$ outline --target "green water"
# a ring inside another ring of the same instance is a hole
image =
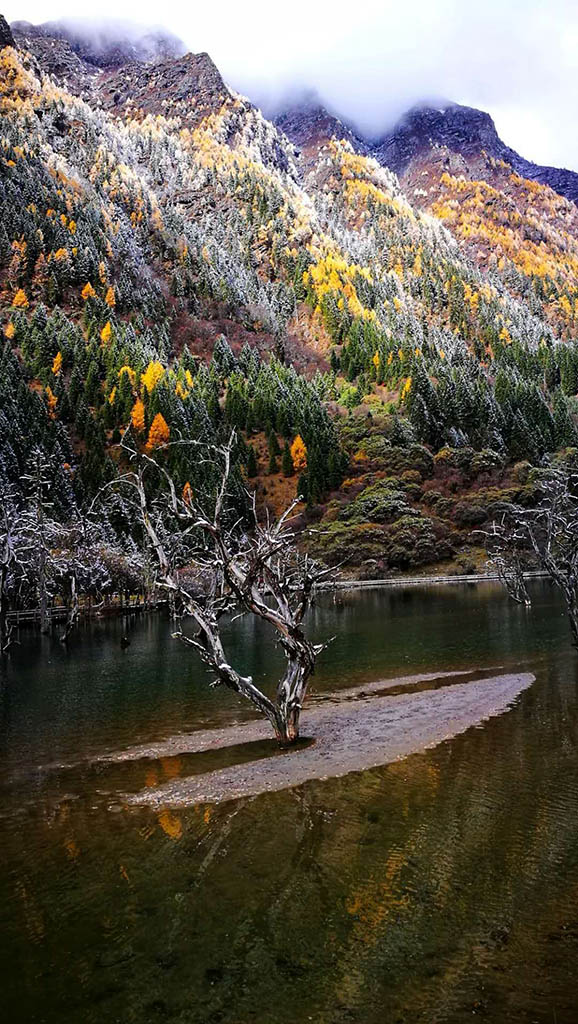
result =
[[[547,584],[536,584],[530,612],[509,602],[497,587],[487,585],[358,592],[320,599],[311,617],[316,637],[339,637],[322,658],[313,694],[400,674],[500,666],[534,672],[537,680],[508,713],[435,748],[390,766],[244,801],[174,812],[122,809],[117,794],[254,755],[246,751],[159,759],[112,766],[94,760],[99,754],[185,731],[245,720],[252,712],[229,693],[210,689],[193,655],[170,639],[168,622],[153,616],[130,625],[131,647],[121,652],[120,638],[128,626],[118,621],[85,628],[66,651],[55,642],[26,635],[2,670],[0,814],[0,975],[2,1018],[10,1024],[145,1024],[170,1020],[179,1024],[380,1024],[482,1021],[574,1024],[578,1019],[578,729],[577,666],[560,603]],[[244,619],[231,626],[227,640],[230,656],[265,686],[274,679],[280,659],[268,633]]]

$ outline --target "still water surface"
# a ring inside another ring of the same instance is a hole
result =
[[[170,638],[169,623],[160,617],[143,618],[130,625],[131,646],[123,653],[119,642],[128,625],[119,621],[85,627],[65,651],[54,641],[22,634],[22,644],[0,670],[0,975],[2,1018],[11,1024],[145,1024],[170,1020],[179,1024],[403,1024],[471,1021],[573,1024],[578,1020],[578,665],[559,601],[547,583],[537,583],[530,611],[511,604],[494,584],[354,592],[321,599],[311,615],[316,637],[338,636],[320,663],[314,689],[317,694],[379,678],[456,669],[496,668],[534,672],[538,680],[506,714],[430,750],[393,765],[247,800],[180,811],[121,808],[117,794],[220,765],[249,754],[172,757],[112,766],[94,760],[102,754],[185,731],[246,720],[252,711],[226,691],[209,690],[195,657]],[[274,681],[280,660],[269,633],[247,620],[232,624],[227,638],[230,657],[263,684]]]

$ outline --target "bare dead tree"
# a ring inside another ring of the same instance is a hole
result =
[[[51,482],[49,461],[41,448],[35,447],[28,458],[28,472],[22,476],[23,483],[27,486],[29,494],[24,513],[29,534],[35,539],[35,573],[40,629],[42,633],[48,633],[50,628],[49,607],[50,596],[49,591],[49,565],[51,544],[57,525],[53,517],[53,503],[49,498]]]
[[[524,573],[527,567],[527,561],[528,557],[526,531],[507,519],[505,514],[500,521],[492,523],[490,530],[484,532],[490,565],[495,571],[500,581],[513,600],[528,607],[531,603]]]
[[[259,522],[253,497],[249,495],[249,523],[233,514],[231,504],[235,434],[221,447],[197,446],[195,455],[218,468],[218,483],[212,495],[196,496],[187,486],[181,495],[169,473],[158,460],[136,452],[124,437],[123,448],[132,468],[121,477],[121,484],[131,492],[157,566],[156,584],[173,595],[176,613],[191,618],[197,629],[192,635],[179,628],[172,635],[197,653],[215,675],[212,685],[223,685],[251,701],[270,721],[280,744],[289,745],[298,740],[300,716],[317,657],[327,644],[313,644],[306,634],[303,622],[316,584],[331,572],[299,551],[291,517],[299,501],[298,497],[276,521]],[[224,615],[236,612],[249,613],[270,624],[275,630],[286,659],[286,669],[273,699],[261,691],[250,676],[243,675],[228,663],[219,626]]]
[[[85,515],[79,513],[67,523],[59,526],[54,532],[50,554],[50,565],[52,592],[63,600],[65,611],[64,627],[59,635],[60,642],[66,644],[79,619],[80,613],[79,595],[87,595],[103,604],[103,595],[113,587],[111,567],[120,556],[116,548],[109,549],[106,545],[101,530],[98,525]]]
[[[530,601],[523,575],[523,567],[530,559],[551,578],[563,595],[573,640],[573,645],[578,648],[578,476],[556,472],[543,486],[541,499],[535,508],[527,509],[515,506],[505,513],[486,535],[488,551],[504,584],[511,596],[529,605]]]
[[[13,630],[8,618],[11,603],[20,595],[26,582],[34,550],[34,541],[29,532],[22,516],[22,502],[17,490],[9,485],[4,487],[0,496],[0,653],[7,652],[13,640]]]

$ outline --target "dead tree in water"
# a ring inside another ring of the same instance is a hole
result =
[[[523,566],[533,559],[540,569],[544,570],[560,590],[564,598],[574,646],[578,648],[578,476],[554,472],[551,478],[543,484],[543,495],[536,508],[528,509],[515,506],[505,512],[499,522],[495,522],[486,534],[487,549],[502,581],[513,598],[526,604],[530,601],[523,574]]]
[[[172,595],[177,616],[190,616],[197,629],[191,636],[179,628],[172,636],[196,651],[216,676],[212,685],[223,685],[250,700],[271,723],[280,744],[289,745],[298,740],[300,715],[316,659],[327,644],[313,644],[305,634],[304,621],[315,584],[329,573],[299,551],[290,518],[299,501],[298,497],[276,521],[259,522],[253,497],[249,496],[249,523],[232,512],[231,500],[235,435],[222,447],[196,449],[206,462],[218,467],[218,482],[214,493],[199,499],[186,484],[181,494],[168,472],[157,461],[122,444],[134,468],[120,478],[133,497],[157,566],[157,583]],[[249,612],[274,627],[287,664],[273,700],[261,691],[249,676],[242,675],[228,663],[219,627],[224,614]]]
[[[34,546],[34,538],[30,535],[22,513],[22,500],[16,489],[7,484],[0,495],[0,653],[6,653],[13,640],[13,630],[8,618],[11,602],[18,600],[25,587],[33,560]]]
[[[513,600],[528,607],[531,603],[524,573],[527,565],[527,541],[525,530],[508,521],[507,517],[503,516],[500,522],[494,522],[490,530],[485,532],[486,544],[490,565],[495,571],[499,580]]]

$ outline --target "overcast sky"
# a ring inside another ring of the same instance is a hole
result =
[[[315,89],[327,103],[376,136],[408,106],[423,98],[446,98],[490,111],[504,141],[532,160],[578,169],[578,0],[457,0],[334,0],[329,4],[307,0],[229,0],[190,2],[183,0],[139,0],[99,0],[98,16],[122,18],[157,25],[162,11],[162,25],[180,36],[192,51],[208,51],[229,83],[269,111],[281,96],[306,88]],[[0,8],[9,21],[22,18],[35,23],[79,14],[79,4],[73,0],[0,0]]]

